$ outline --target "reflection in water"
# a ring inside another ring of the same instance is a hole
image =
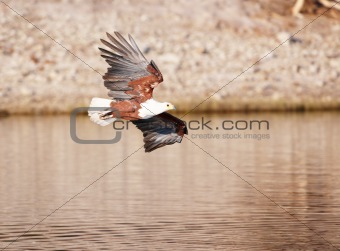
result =
[[[4,248],[17,237],[92,183],[88,188],[16,242],[9,246],[7,250],[44,250],[48,249],[97,250],[153,250],[158,249],[193,250],[306,250],[310,249],[335,250],[328,242],[339,248],[340,244],[340,174],[337,144],[340,139],[339,129],[340,117],[335,113],[314,114],[234,114],[222,116],[205,115],[212,120],[213,130],[190,130],[188,138],[207,151],[227,167],[224,167],[185,138],[182,143],[160,149],[149,154],[140,150],[95,183],[93,182],[136,150],[142,145],[142,136],[138,130],[132,127],[123,133],[122,141],[113,145],[80,145],[69,139],[69,117],[9,117],[0,120],[1,143],[0,148],[0,248]],[[216,129],[223,119],[240,120],[267,119],[271,125],[269,130],[224,131]],[[85,116],[77,119],[78,137],[85,139],[103,139],[114,138],[112,127],[104,128],[93,125]],[[262,133],[269,134],[270,139],[222,139],[224,133]],[[230,171],[234,171],[303,222],[297,221]],[[220,134],[220,139],[199,139],[193,134]],[[317,234],[307,228],[303,223],[314,230]],[[187,121],[196,117],[186,117]]]

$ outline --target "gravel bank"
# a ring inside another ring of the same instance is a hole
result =
[[[335,11],[331,11],[303,29],[325,9],[304,9],[303,18],[293,17],[289,12],[295,1],[287,1],[283,4],[278,1],[253,0],[245,1],[220,0],[206,1],[193,0],[157,1],[146,0],[114,1],[110,0],[98,1],[55,0],[30,2],[21,0],[15,0],[0,4],[0,53],[1,57],[0,78],[0,109],[2,113],[19,114],[63,113],[80,106],[87,106],[93,96],[106,97],[107,90],[102,84],[101,75],[105,73],[107,67],[97,48],[100,44],[99,39],[105,36],[105,32],[117,30],[124,34],[131,33],[148,59],[154,59],[164,75],[165,82],[160,85],[155,92],[156,99],[171,101],[183,112],[196,108],[195,112],[210,111],[289,110],[340,109],[340,15]],[[301,28],[302,30],[295,37],[279,47],[276,47]],[[22,14],[28,21],[17,15]],[[254,67],[250,66],[261,59]]]

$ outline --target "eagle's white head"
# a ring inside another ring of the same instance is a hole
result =
[[[147,119],[164,112],[170,110],[174,110],[176,109],[174,105],[168,102],[159,102],[153,99],[150,99],[145,102],[140,104],[142,106],[141,107],[138,112],[139,117],[143,119]]]

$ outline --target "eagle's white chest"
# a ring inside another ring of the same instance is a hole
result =
[[[158,102],[153,99],[150,99],[145,102],[141,103],[140,102],[141,107],[138,111],[138,116],[142,119],[147,119],[157,115],[164,112],[165,110],[163,103]]]

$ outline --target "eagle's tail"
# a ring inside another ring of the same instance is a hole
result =
[[[100,98],[93,98],[90,105],[90,109],[88,111],[88,116],[90,116],[90,120],[99,125],[104,126],[108,125],[116,120],[117,119],[113,117],[112,112],[110,109],[110,104],[112,100]]]

